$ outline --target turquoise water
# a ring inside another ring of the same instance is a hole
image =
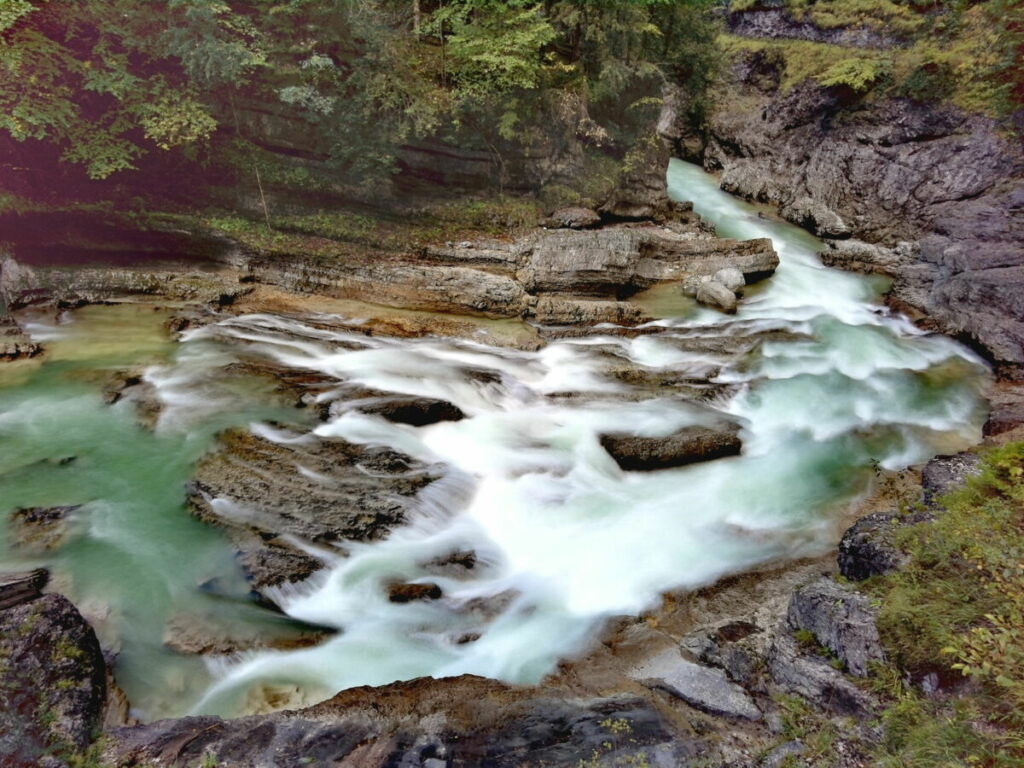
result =
[[[4,526],[0,524],[0,561],[5,569],[45,566],[52,569],[54,586],[72,597],[96,628],[106,649],[116,651],[116,676],[140,714],[147,717],[184,713],[209,679],[203,662],[165,649],[163,639],[167,618],[178,613],[213,613],[225,621],[274,621],[242,598],[248,593],[224,535],[192,518],[184,508],[185,490],[193,462],[208,449],[217,430],[279,413],[265,384],[250,382],[248,397],[238,399],[234,411],[222,412],[184,431],[167,429],[157,432],[139,425],[132,403],[105,406],[100,391],[103,381],[120,368],[172,364],[180,352],[162,329],[166,314],[147,306],[89,307],[70,314],[62,326],[36,322],[29,325],[48,348],[44,363],[17,364],[0,383],[0,517],[4,522],[15,508],[83,505],[74,515],[62,547],[49,553],[10,546]],[[227,597],[213,597],[198,587],[212,579]]]

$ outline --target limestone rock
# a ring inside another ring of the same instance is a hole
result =
[[[793,628],[812,632],[819,643],[834,652],[853,675],[862,677],[869,674],[869,664],[874,661],[881,661],[885,658],[875,621],[876,613],[865,595],[843,587],[831,579],[823,577],[796,590],[790,601],[787,614],[788,622]]]
[[[663,689],[701,710],[715,714],[751,720],[761,720],[761,713],[747,693],[739,686],[731,682],[721,670],[703,666],[684,659],[677,649],[670,648],[647,660],[627,673],[631,678],[642,682],[651,687]]]
[[[664,437],[645,437],[616,434],[609,434],[601,436],[601,443],[622,469],[630,471],[654,470],[682,466],[691,463],[738,455],[742,447],[738,425],[730,423],[714,428],[699,426],[690,426]]]
[[[14,318],[9,316],[0,316],[0,360],[10,360],[34,357],[43,351],[40,345],[32,341],[30,337],[23,331]]]
[[[637,305],[627,302],[569,298],[557,296],[545,295],[539,298],[532,312],[537,322],[542,324],[557,325],[569,324],[576,325],[595,325],[605,323],[620,325],[632,325],[649,320]]]
[[[111,732],[103,759],[113,766],[146,765],[199,765],[208,753],[222,766],[273,766],[350,764],[366,768],[437,765],[515,768],[526,765],[576,766],[582,756],[596,755],[610,765],[648,765],[659,768],[681,765],[698,754],[699,738],[678,733],[651,704],[636,696],[584,697],[561,688],[514,687],[468,675],[455,678],[414,680],[385,686],[353,688],[309,709],[228,720],[206,716],[167,720]]]
[[[221,435],[219,449],[199,461],[190,486],[189,503],[193,514],[206,521],[225,527],[239,553],[239,561],[256,590],[306,578],[322,566],[322,561],[294,543],[299,540],[314,548],[328,548],[346,540],[365,541],[383,537],[392,527],[405,521],[406,507],[414,496],[440,476],[440,468],[427,466],[395,451],[310,436],[302,441],[279,443],[239,429]]]
[[[707,631],[702,631],[683,639],[683,646],[696,655],[699,661],[722,668],[731,680],[748,689],[753,685],[763,659],[759,648],[755,648],[751,639],[760,640],[758,636],[764,631],[748,620],[731,621]]]
[[[713,280],[721,284],[734,293],[739,291],[745,286],[746,282],[743,273],[738,269],[734,267],[724,267],[716,272],[713,277]]]
[[[819,86],[809,80],[790,89],[779,88],[779,71],[766,56],[747,58],[709,116],[707,144],[701,159],[706,167],[721,171],[724,190],[779,207],[785,216],[827,237],[857,237],[863,244],[849,248],[829,248],[825,262],[888,274],[894,278],[890,296],[932,319],[942,331],[969,341],[994,363],[998,374],[1020,380],[1024,373],[1024,149],[988,117],[964,112],[946,103],[893,98],[862,100],[853,108],[840,89]],[[758,13],[744,14],[743,19],[765,18]]]
[[[696,300],[700,303],[722,311],[726,313],[735,313],[737,306],[737,298],[735,293],[717,280],[713,279],[702,283],[697,287]]]

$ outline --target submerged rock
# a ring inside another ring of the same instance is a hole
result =
[[[94,631],[69,601],[58,594],[42,594],[38,591],[46,584],[45,571],[27,575],[0,576],[0,688],[4,693],[0,700],[0,762],[7,768],[30,768],[40,765],[44,754],[79,752],[90,743],[103,720],[106,695],[106,665]]]
[[[738,455],[743,447],[738,435],[740,427],[734,423],[716,427],[690,426],[664,437],[646,437],[616,434],[601,435],[601,444],[622,469],[630,471],[656,470],[686,465],[691,463]]]
[[[790,601],[787,616],[789,623],[794,629],[810,631],[821,645],[831,650],[853,675],[863,677],[869,674],[871,663],[885,660],[885,656],[876,624],[876,612],[865,595],[843,587],[831,579],[823,577],[796,590]]]
[[[362,412],[381,416],[389,421],[418,427],[445,421],[460,421],[466,416],[456,405],[444,400],[422,397],[398,397],[385,397],[375,402],[359,407]]]
[[[437,584],[430,582],[425,583],[399,583],[388,585],[387,592],[389,601],[395,603],[405,603],[424,600],[436,600],[442,598],[442,590]]]
[[[68,523],[70,517],[81,508],[81,504],[67,506],[19,508],[11,512],[8,536],[11,544],[21,549],[50,550],[59,546],[67,535]]]

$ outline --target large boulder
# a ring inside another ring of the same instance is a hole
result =
[[[695,297],[698,302],[726,313],[735,313],[737,308],[737,297],[734,291],[715,279],[711,279],[700,283],[696,291]]]
[[[622,469],[630,471],[655,470],[681,466],[697,462],[738,455],[743,447],[739,435],[739,426],[732,422],[715,427],[689,426],[664,437],[648,437],[619,434],[601,435],[601,444]]]
[[[90,744],[103,720],[106,698],[106,665],[94,631],[68,600],[58,594],[41,594],[39,590],[46,584],[45,572],[0,576],[0,691],[0,763],[7,768],[33,768],[40,765],[44,755],[69,755],[80,752]]]
[[[843,587],[831,579],[823,577],[796,590],[790,601],[787,614],[788,623],[795,629],[811,632],[820,644],[834,653],[852,675],[864,677],[869,674],[871,663],[884,660],[885,656],[876,625],[876,613],[865,595]]]

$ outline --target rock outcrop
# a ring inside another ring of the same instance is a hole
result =
[[[0,576],[0,691],[0,763],[9,768],[34,768],[41,765],[64,765],[58,756],[78,753],[90,744],[102,723],[106,704],[106,665],[95,633],[70,602],[60,595],[40,593],[48,578],[45,570],[32,573]]]
[[[42,346],[32,341],[30,337],[25,333],[14,318],[8,315],[0,317],[0,360],[11,360],[34,357],[42,352]],[[0,296],[0,308],[3,304],[3,298]],[[0,270],[2,270],[2,263],[0,263]]]

